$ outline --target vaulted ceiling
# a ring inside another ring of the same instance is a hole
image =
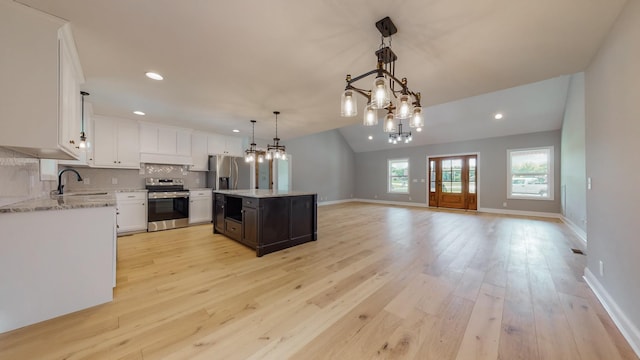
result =
[[[559,127],[568,83],[567,75],[585,70],[627,0],[404,0],[374,1],[360,0],[338,1],[252,0],[230,1],[184,0],[19,0],[24,4],[70,21],[86,79],[83,89],[89,92],[96,113],[175,125],[228,134],[239,128],[244,136],[251,134],[250,119],[256,119],[256,137],[271,139],[274,129],[273,110],[279,110],[279,136],[285,139],[338,128],[357,152],[382,147],[361,142],[370,130],[359,125],[362,118],[340,118],[339,100],[346,74],[356,75],[375,68],[375,53],[380,43],[380,34],[373,24],[388,15],[397,26],[399,32],[392,37],[392,49],[398,56],[396,74],[408,78],[410,87],[423,94],[423,105],[427,107],[426,130],[439,129],[414,136],[415,143],[430,143],[535,131]],[[143,75],[150,70],[161,73],[166,80],[154,82]],[[493,112],[505,111],[505,122],[492,122]],[[139,109],[147,114],[143,119],[131,113]],[[537,128],[531,123],[543,122],[545,127]]]

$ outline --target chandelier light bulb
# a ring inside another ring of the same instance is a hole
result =
[[[422,108],[418,106],[416,106],[413,111],[413,115],[410,124],[411,127],[420,128],[424,126],[424,118],[422,112]]]
[[[389,143],[393,143],[393,139],[390,137],[388,140]]]
[[[258,161],[259,163],[263,163],[264,159],[264,156],[263,155],[259,155],[258,157]]]
[[[388,133],[396,131],[395,130],[395,126],[394,117],[393,113],[389,112],[385,117],[384,131]]]
[[[406,119],[410,117],[412,111],[411,107],[410,98],[408,94],[404,94],[400,96],[399,101],[399,105],[397,115],[398,119]]]
[[[388,105],[389,101],[390,101],[389,97],[389,93],[386,84],[386,80],[384,76],[379,76],[374,79],[373,85],[372,96],[372,104],[375,109],[381,109]]]
[[[378,124],[377,114],[371,103],[370,103],[365,107],[364,114],[364,120],[363,122],[364,126],[374,126]]]
[[[272,155],[271,152],[267,152],[266,157],[267,160],[271,160],[272,159]]]
[[[357,115],[357,101],[354,93],[352,90],[346,89],[342,95],[341,104],[341,115],[344,117],[352,117]]]
[[[421,132],[422,130],[421,126],[420,128],[419,126],[416,130],[416,131]]]

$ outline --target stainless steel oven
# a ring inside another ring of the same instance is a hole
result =
[[[148,231],[156,231],[176,228],[188,226],[189,210],[189,192],[184,190],[183,179],[168,179],[146,178],[146,187],[148,191]]]

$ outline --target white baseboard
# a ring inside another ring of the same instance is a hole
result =
[[[422,207],[427,207],[429,206],[425,203],[408,202],[390,201],[384,200],[360,199],[353,199],[350,201],[361,202],[378,204],[393,205],[401,206]]]
[[[330,205],[346,203],[356,201],[353,199],[340,199],[342,200],[326,201],[318,202],[317,205],[319,206]]]
[[[502,209],[490,208],[479,208],[478,211],[481,212],[498,214],[511,215],[523,216],[538,217],[552,218],[556,218],[560,219],[562,215],[558,213],[540,212],[531,211],[513,210]]]
[[[584,277],[583,277],[588,285],[592,290],[614,322],[624,337],[629,343],[636,355],[640,358],[640,331],[622,311],[613,299],[591,271],[587,268],[585,268]]]
[[[562,215],[561,219],[574,233],[582,242],[585,247],[587,246],[587,233],[573,222],[569,219]]]
[[[367,199],[354,198],[348,199],[333,201],[318,202],[318,206],[336,204],[350,202],[359,202],[379,204],[390,205],[415,207],[430,208],[427,203],[393,201],[373,199]],[[529,211],[512,210],[488,208],[481,208],[476,211],[481,212],[500,214],[508,215],[529,216],[535,217],[556,218],[560,219],[562,215],[558,213],[539,212]]]

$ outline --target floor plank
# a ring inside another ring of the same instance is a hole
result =
[[[542,359],[638,359],[581,277],[587,258],[570,252],[576,240],[563,223],[553,220],[357,203],[320,206],[318,214],[318,240],[258,258],[255,252],[223,236],[212,234],[211,224],[159,232],[119,237],[117,279],[113,302],[57,318],[0,335],[0,359],[305,359]]]

